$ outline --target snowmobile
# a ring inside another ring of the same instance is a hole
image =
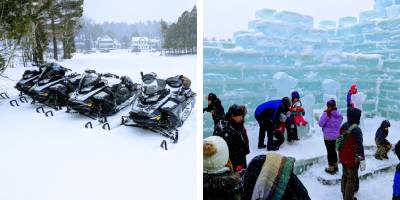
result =
[[[122,116],[121,121],[122,125],[138,127],[150,130],[158,133],[170,139],[176,144],[178,140],[178,128],[181,127],[190,114],[195,103],[195,98],[196,94],[190,89],[190,80],[182,75],[171,77],[165,80],[161,79],[158,79],[156,73],[145,74],[141,73],[142,82],[141,92],[133,103],[129,116]]]
[[[43,93],[38,89],[47,87],[50,84],[64,76],[65,73],[68,69],[62,67],[56,63],[48,63],[44,64],[31,64],[34,66],[38,67],[38,69],[30,70],[26,70],[23,75],[21,79],[16,84],[15,88],[20,91],[19,99],[21,103],[28,103],[27,98],[23,95],[26,95],[32,98],[34,103],[37,96]],[[17,100],[11,100],[10,103],[11,106],[19,106]]]
[[[75,73],[70,74],[66,75],[66,74],[70,69],[65,68],[57,64],[53,64],[48,67],[42,72],[37,81],[30,89],[28,94],[30,95],[33,100],[32,104],[36,102],[42,103],[57,110],[63,106],[65,106],[68,98],[68,92],[71,92],[76,89],[76,86],[74,88],[74,81],[76,85],[78,75],[80,74]],[[71,86],[68,89],[67,86]]]
[[[71,94],[67,104],[67,112],[74,110],[79,113],[94,119],[105,122],[107,121],[107,117],[117,112],[131,103],[137,96],[138,91],[137,84],[134,84],[129,77],[125,76],[120,77],[111,73],[101,74],[98,73],[94,70],[86,70],[82,75],[82,77],[79,82],[77,89]]]
[[[27,70],[23,73],[22,77],[17,83],[15,87],[15,88],[21,92],[21,96],[23,94],[28,94],[31,87],[35,85],[43,71],[52,65],[52,63],[48,64],[31,64],[34,66],[38,67],[38,69],[32,70]]]

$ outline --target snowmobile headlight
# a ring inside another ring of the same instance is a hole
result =
[[[87,106],[88,107],[92,107],[93,104],[92,103],[88,103]]]
[[[155,119],[158,121],[160,121],[161,117],[161,115],[157,115],[156,117],[155,115]]]
[[[44,92],[45,93],[41,93],[43,94],[41,95],[46,97],[50,94],[48,92]]]

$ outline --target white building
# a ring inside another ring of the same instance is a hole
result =
[[[160,51],[161,49],[161,40],[159,39],[150,39],[149,44],[151,49],[153,50]]]
[[[150,40],[146,37],[132,37],[131,41],[132,43],[132,49],[136,49],[141,51],[145,51],[150,50]]]
[[[104,36],[104,37],[99,38],[97,42],[98,48],[102,50],[111,50],[116,48],[116,45],[113,39],[108,36]]]

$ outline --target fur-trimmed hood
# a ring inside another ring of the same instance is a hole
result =
[[[203,190],[204,200],[231,200],[240,199],[240,180],[239,176],[234,174],[229,171],[224,171],[226,172],[215,173],[217,174],[211,174],[203,173]]]

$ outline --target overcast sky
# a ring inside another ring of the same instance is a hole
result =
[[[271,8],[279,10],[285,10],[297,12],[303,14],[314,16],[314,24],[322,20],[329,19],[336,20],[341,17],[346,16],[354,16],[358,17],[361,11],[369,10],[373,8],[373,0],[204,0],[204,36],[208,38],[216,37],[217,38],[231,38],[234,32],[242,30],[247,30],[247,23],[252,19],[254,19],[256,10],[263,8]]]
[[[162,19],[169,22],[173,22],[177,20],[180,15],[186,10],[191,10],[196,3],[196,0],[84,0],[84,16],[88,17],[92,19],[96,22],[104,22],[106,21],[135,23],[135,22],[151,20],[158,20]]]

